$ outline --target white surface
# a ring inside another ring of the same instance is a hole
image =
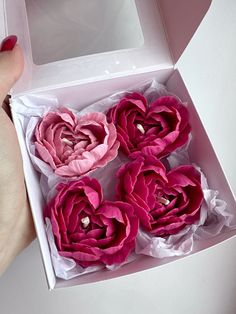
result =
[[[52,292],[48,292],[40,258],[38,246],[34,244],[22,254],[18,258],[0,281],[0,299],[1,313],[6,314],[39,314],[43,313],[54,314],[71,313],[100,314],[111,313],[186,314],[236,314],[236,308],[236,237],[216,247],[165,266],[129,276],[101,283]],[[236,125],[234,121],[236,106],[236,98],[235,94],[236,84],[235,76],[236,64],[235,56],[236,50],[236,19],[236,0],[214,0],[211,10],[203,24],[200,31],[186,52],[186,56],[189,60],[189,64],[181,69],[187,77],[194,76],[195,80],[191,86],[189,85],[195,104],[199,103],[199,112],[207,128],[211,139],[216,147],[217,153],[230,180],[234,191],[236,191],[235,142]]]
[[[4,38],[5,36],[5,22],[4,9],[3,2],[4,1],[0,0],[0,38]]]
[[[235,262],[236,258],[235,241],[228,242],[206,252],[201,253],[167,265],[156,270],[151,270],[106,282],[88,285],[49,292],[47,289],[39,253],[38,246],[34,245],[22,254],[1,280],[0,285],[1,314],[72,314],[121,314],[219,314],[236,314],[236,308],[235,294],[236,290],[236,271]]]

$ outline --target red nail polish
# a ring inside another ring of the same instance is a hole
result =
[[[7,37],[2,41],[0,49],[0,52],[9,51],[13,50],[17,42],[17,36],[13,35]]]

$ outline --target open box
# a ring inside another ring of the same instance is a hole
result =
[[[166,85],[168,90],[174,93],[189,104],[193,137],[190,152],[192,161],[199,165],[207,177],[210,187],[220,191],[220,197],[226,201],[231,212],[235,212],[235,200],[202,124],[181,77],[175,65],[200,23],[210,6],[210,0],[181,0],[177,2],[173,0],[103,0],[99,1],[75,0],[62,1],[54,0],[41,1],[33,0],[18,1],[14,0],[0,0],[0,14],[4,13],[4,28],[6,34],[16,34],[25,53],[25,69],[21,78],[12,91],[13,99],[28,94],[52,94],[58,97],[61,104],[78,104],[78,97],[81,108],[101,98],[120,90],[126,90],[141,81],[154,78]],[[31,206],[48,282],[49,289],[99,281],[133,273],[160,265],[174,260],[177,258],[156,259],[144,256],[133,263],[128,264],[115,271],[100,271],[66,281],[61,280],[55,277],[46,236],[42,212],[44,202],[38,179],[38,175],[33,167],[28,154],[21,125],[17,115],[13,111],[13,116],[23,156],[25,176]],[[236,234],[236,232],[222,234],[211,240],[198,242],[195,247],[194,252],[207,248],[224,240]]]

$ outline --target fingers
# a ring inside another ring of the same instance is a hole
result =
[[[17,81],[21,74],[23,70],[23,65],[24,63],[23,58],[23,54],[21,49],[17,44],[13,49],[12,51],[6,51],[0,52],[0,104],[1,104],[5,101],[6,96],[16,81]]]

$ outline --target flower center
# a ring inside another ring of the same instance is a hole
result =
[[[158,197],[158,202],[166,206],[170,204],[170,201],[167,199],[163,197],[158,196],[160,197]]]
[[[143,134],[145,134],[145,130],[142,124],[137,124],[136,126],[139,131]]]
[[[85,229],[89,226],[90,222],[90,218],[87,216],[83,218],[82,217],[81,222],[84,229]]]
[[[66,144],[70,146],[73,146],[74,143],[66,138],[62,138],[61,141]]]

